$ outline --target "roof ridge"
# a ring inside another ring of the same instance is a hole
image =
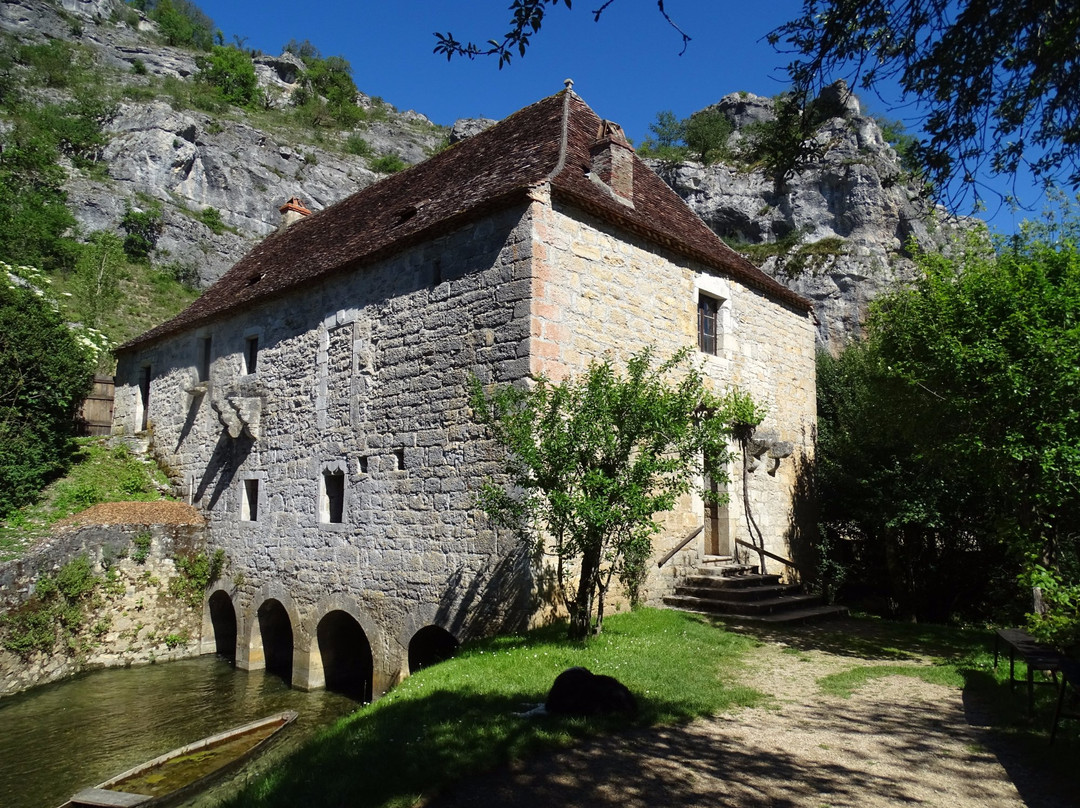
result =
[[[560,92],[564,95],[560,133],[559,156],[555,166],[549,173],[545,179],[549,182],[562,172],[566,165],[568,138],[568,123],[570,112],[570,102],[572,97],[577,96],[571,89],[572,82],[568,81],[566,89]],[[582,103],[587,103],[578,96]]]

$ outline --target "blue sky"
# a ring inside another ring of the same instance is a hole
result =
[[[786,88],[785,55],[777,53],[764,39],[767,33],[799,12],[802,0],[743,2],[736,0],[666,0],[667,13],[693,38],[681,57],[682,39],[661,17],[653,0],[616,0],[594,24],[591,12],[601,0],[577,0],[573,9],[550,7],[543,28],[524,57],[499,70],[494,59],[452,60],[433,54],[436,32],[451,32],[458,40],[482,42],[502,35],[509,25],[509,0],[405,0],[302,3],[290,0],[196,0],[229,42],[240,36],[245,46],[277,54],[290,39],[309,40],[326,56],[342,55],[351,63],[356,84],[365,93],[381,97],[401,110],[412,109],[445,126],[462,117],[501,118],[563,88],[563,79],[573,78],[575,91],[601,116],[621,124],[632,141],[641,142],[659,111],[669,109],[682,118],[719,100],[725,94],[740,91],[772,96]],[[872,96],[863,96],[864,110],[893,119],[905,119],[912,111]],[[994,226],[1009,233],[1025,215],[999,211],[992,217]],[[907,122],[913,130],[918,122],[909,117]],[[1040,204],[1033,193],[1028,202]]]

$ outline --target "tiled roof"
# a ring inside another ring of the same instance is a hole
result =
[[[383,180],[264,239],[179,315],[123,345],[121,349],[135,347],[300,287],[337,272],[357,269],[416,243],[453,230],[472,219],[505,206],[526,201],[531,187],[550,179],[553,197],[670,249],[718,269],[782,302],[808,312],[811,303],[765,274],[724,244],[659,177],[634,156],[634,207],[623,206],[588,177],[591,147],[601,120],[581,98],[568,89],[525,108],[492,127],[408,169]]]

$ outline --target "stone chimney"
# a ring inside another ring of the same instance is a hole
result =
[[[294,196],[279,208],[281,218],[278,231],[284,230],[300,219],[311,214],[311,211],[305,207],[299,198]]]
[[[605,120],[600,123],[596,140],[590,148],[591,162],[591,177],[609,188],[616,200],[626,205],[633,206],[633,173],[634,153],[622,129],[618,124]]]

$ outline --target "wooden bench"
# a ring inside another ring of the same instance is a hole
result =
[[[1015,660],[1018,654],[1026,664],[1027,672],[1026,680],[1028,693],[1028,715],[1032,716],[1034,708],[1034,671],[1043,671],[1051,674],[1053,681],[1038,682],[1048,684],[1057,684],[1057,674],[1062,664],[1062,655],[1055,649],[1037,641],[1022,629],[998,629],[996,632],[994,658],[994,666],[997,667],[1002,642],[1008,647],[1010,664],[1010,687],[1014,692],[1016,683],[1025,681],[1015,679]]]

